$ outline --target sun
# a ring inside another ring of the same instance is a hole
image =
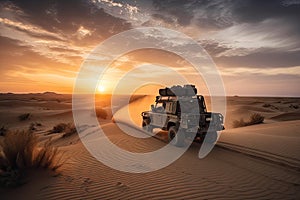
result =
[[[99,85],[98,87],[98,91],[101,93],[104,93],[105,91],[105,87],[103,85]]]

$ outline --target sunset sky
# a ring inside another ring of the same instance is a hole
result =
[[[235,0],[216,1],[186,0],[170,0],[166,1],[156,0],[133,1],[101,0],[71,0],[47,0],[43,1],[25,0],[13,1],[0,1],[0,43],[1,47],[0,62],[1,77],[0,82],[0,92],[15,92],[19,93],[52,91],[62,93],[72,93],[73,84],[82,63],[95,47],[109,37],[133,28],[155,26],[167,28],[184,33],[199,43],[210,55],[220,71],[224,82],[227,95],[276,96],[300,96],[300,2],[296,0],[267,0],[263,1]],[[152,68],[155,63],[161,63],[160,69],[164,66],[171,65],[177,69],[189,65],[183,59],[167,53],[146,50],[125,55],[116,61],[113,65],[123,65],[135,67],[144,66],[143,69]],[[111,84],[109,80],[118,78],[118,71],[112,70],[109,75],[101,90],[109,92]],[[133,84],[139,78],[145,75],[145,70],[137,70],[130,78]],[[158,70],[159,73],[149,74],[149,79],[153,76],[165,78],[164,71]]]

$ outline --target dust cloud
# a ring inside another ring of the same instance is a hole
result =
[[[134,96],[130,99],[133,99],[128,104],[124,106],[114,113],[113,118],[114,121],[124,123],[131,126],[136,127],[141,127],[142,123],[142,118],[141,113],[144,111],[150,110],[151,104],[155,104],[155,96],[153,95],[146,95],[148,96],[143,96],[137,97],[139,96],[134,97]]]

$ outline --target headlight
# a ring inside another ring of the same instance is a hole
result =
[[[206,121],[212,121],[212,118],[206,118]]]

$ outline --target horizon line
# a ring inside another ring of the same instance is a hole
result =
[[[48,94],[66,95],[73,95],[73,93],[62,93],[51,91],[46,91],[44,92],[7,92],[0,92],[0,95],[6,95],[10,94],[19,95],[28,95],[33,94],[31,95],[38,94],[45,94],[50,93]],[[234,95],[227,95],[224,97],[271,97],[283,97],[290,98],[300,98],[300,96],[296,96],[290,95],[292,96],[286,95],[276,95],[278,96],[272,95],[255,95],[251,94],[247,95],[240,95],[236,94]],[[139,93],[133,95],[143,95],[160,96],[155,94],[154,94]],[[94,95],[112,95],[112,93],[94,93]],[[114,95],[131,95],[133,94],[124,93],[121,93],[117,94]],[[92,93],[81,93],[78,95],[89,95]],[[203,96],[211,96],[209,95],[201,95]],[[221,96],[219,95],[211,95],[214,96]],[[200,95],[202,94],[198,94]]]

